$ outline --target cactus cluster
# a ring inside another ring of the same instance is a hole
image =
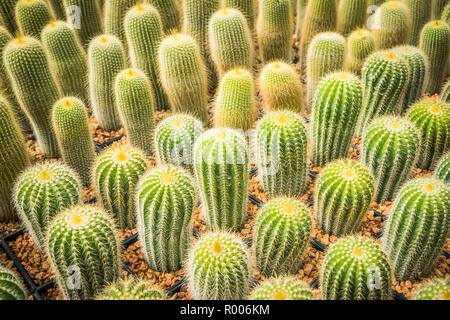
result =
[[[265,281],[253,288],[249,297],[249,300],[314,300],[314,295],[312,291],[307,284],[302,281],[298,280],[293,277],[287,276],[288,277],[273,278]]]
[[[5,300],[25,300],[27,296],[24,286],[18,278],[17,275],[10,270],[0,265],[0,301]]]

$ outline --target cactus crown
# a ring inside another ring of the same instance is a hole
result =
[[[293,277],[287,277],[275,278],[267,280],[255,287],[250,295],[249,300],[314,300],[314,295],[312,291],[307,284]]]
[[[135,281],[125,281],[121,280],[117,283],[113,284],[106,289],[104,291],[101,295],[97,297],[97,300],[167,300],[167,295],[162,289],[155,285],[148,283],[143,280]]]

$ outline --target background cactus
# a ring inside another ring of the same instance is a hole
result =
[[[131,8],[137,4],[138,0],[105,0],[103,11],[104,19],[104,33],[115,36],[124,44],[126,43],[126,39],[124,25],[124,19],[127,13]]]
[[[442,279],[434,279],[420,286],[415,295],[415,300],[448,300],[450,296],[450,278],[446,278]]]
[[[181,30],[183,17],[182,16],[182,9],[180,4],[175,0],[145,0],[157,9],[161,16],[164,33],[168,33],[172,30]]]
[[[346,36],[357,29],[363,27],[366,20],[367,0],[341,0],[338,5],[337,18],[337,31],[342,34]]]
[[[246,17],[248,25],[251,31],[255,30],[254,29],[256,15],[257,11],[256,4],[254,0],[222,0],[222,4],[224,7],[237,9]]]
[[[450,153],[448,153],[442,157],[436,168],[435,175],[438,179],[440,179],[445,182],[445,183],[450,184]]]
[[[441,20],[447,22],[445,23],[450,24],[450,1],[445,7],[443,11],[441,16]]]
[[[25,288],[15,273],[8,269],[0,265],[0,300],[26,300],[27,295],[25,289]]]
[[[398,281],[412,280],[422,278],[430,273],[442,251],[448,233],[450,221],[449,217],[450,211],[450,187],[439,180],[432,178],[417,178],[408,182],[399,192],[392,207],[382,240],[384,248],[392,264],[393,270]]]
[[[361,75],[361,70],[366,59],[370,55],[375,51],[375,42],[372,34],[370,31],[363,29],[359,29],[350,34],[347,41],[347,52],[345,62],[345,70],[353,73],[357,75]]]
[[[55,18],[52,9],[48,5],[48,3],[44,0],[19,0],[16,5],[15,10],[15,16],[18,26],[19,30],[22,35],[29,36],[39,39],[43,29],[49,22]]]
[[[444,102],[450,103],[450,79],[444,86],[442,90],[441,96],[441,100]]]
[[[64,8],[63,1],[59,0],[47,0],[48,3],[52,9],[54,13],[56,18],[60,20],[65,20],[66,18],[65,10]]]
[[[14,33],[17,29],[17,24],[15,20],[15,6],[18,0],[2,0],[4,1],[0,1],[0,16],[1,16],[5,26],[11,34],[15,34]]]
[[[267,280],[257,286],[252,290],[248,300],[314,300],[314,294],[307,284],[293,277],[282,277],[280,278],[275,278]]]
[[[448,0],[431,0],[432,7],[431,18],[432,19],[439,19],[443,10],[445,6],[448,2]]]
[[[411,30],[409,36],[408,43],[413,46],[417,46],[419,43],[420,34],[424,25],[430,20],[431,16],[431,0],[402,0],[408,7],[412,18],[411,22]]]
[[[167,300],[167,295],[163,290],[157,286],[146,282],[142,280],[136,281],[125,281],[121,280],[117,283],[113,284],[106,289],[105,289],[103,293],[96,298],[96,300]]]

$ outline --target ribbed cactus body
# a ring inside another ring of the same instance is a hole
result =
[[[27,296],[25,288],[15,273],[8,269],[0,265],[0,300],[25,300]]]
[[[450,280],[448,277],[441,279],[434,279],[420,286],[415,295],[414,300],[449,300],[450,296]]]
[[[322,266],[320,278],[322,298],[324,300],[389,300],[391,296],[391,269],[388,258],[378,245],[371,239],[360,237],[349,237],[340,240],[329,248],[326,254]]]
[[[367,0],[341,0],[338,5],[337,18],[337,31],[344,35],[348,35],[352,32],[359,28],[363,27],[366,20]]]
[[[139,281],[129,281],[119,280],[119,282],[112,285],[105,289],[103,293],[95,298],[98,300],[133,300],[137,301],[142,300],[167,300],[167,295],[162,289],[155,285],[146,282],[141,280]]]
[[[361,29],[350,34],[347,41],[347,53],[345,61],[345,70],[353,73],[359,75],[361,74],[361,70],[366,59],[370,55],[375,51],[375,42],[372,34],[369,30]]]
[[[431,9],[432,5],[430,0],[402,0],[408,7],[410,12],[412,21],[411,26],[411,30],[409,36],[408,43],[413,46],[417,46],[419,43],[420,34],[424,25],[430,20],[431,16]]]
[[[328,75],[322,80],[317,88],[313,105],[312,116],[311,136],[312,148],[312,162],[318,166],[322,166],[333,160],[347,157],[354,133],[361,106],[362,98],[362,89],[360,81],[358,77],[352,74],[343,72],[339,72]]]
[[[450,153],[448,153],[442,157],[438,164],[436,168],[435,175],[437,178],[443,181],[448,184],[450,184]]]
[[[114,93],[114,82],[116,77],[119,72],[126,68],[126,56],[122,44],[119,39],[111,35],[102,35],[97,37],[90,43],[88,55],[89,69],[89,81],[91,102],[94,114],[101,127],[107,131],[117,130],[121,127],[120,118]]]
[[[195,174],[200,192],[206,223],[210,230],[236,230],[242,225],[247,215],[247,200],[249,165],[249,156],[247,144],[244,136],[237,131],[227,128],[215,128],[207,131],[200,136],[196,141],[194,147],[194,164]]]
[[[302,263],[302,257],[310,241],[311,236],[312,222],[311,216],[306,206],[298,200],[287,198],[280,198],[271,200],[263,206],[259,214],[255,223],[254,250],[255,248],[256,265],[261,274],[267,277],[278,276],[297,273]]]
[[[450,79],[444,86],[441,93],[441,99],[442,101],[447,103],[450,104]]]
[[[222,0],[222,4],[223,6],[228,8],[229,7],[237,9],[246,17],[248,25],[251,31],[255,30],[254,29],[255,22],[257,11],[257,5],[254,0]]]
[[[137,222],[140,241],[144,256],[151,269],[166,272],[176,271],[180,269],[186,257],[191,242],[193,213],[197,203],[197,195],[195,187],[191,178],[187,172],[180,168],[172,166],[162,166],[151,170],[143,176],[137,188],[136,201]]]
[[[135,205],[135,199],[136,189],[140,178],[148,168],[145,156],[140,151],[129,146],[116,145],[104,151],[96,160],[94,167],[95,186],[100,201],[103,207],[107,212],[111,213],[117,222],[117,226],[121,229],[127,228],[134,228],[136,223]]]
[[[181,4],[176,1],[178,0],[146,0],[147,3],[149,3],[157,9],[161,16],[164,33],[168,33],[173,30],[181,30],[183,18],[182,15],[182,9]]]
[[[431,19],[439,19],[444,8],[448,2],[448,0],[430,0],[432,6]]]
[[[243,242],[234,235],[225,233],[211,233],[203,236],[199,240],[193,247],[189,255],[187,266],[188,283],[191,291],[192,297],[197,300],[237,300],[244,299],[248,293],[249,287],[250,272],[249,267],[249,255]]]
[[[65,210],[56,216],[48,228],[47,252],[58,286],[62,291],[65,299],[80,300],[92,299],[99,294],[109,285],[118,280],[121,268],[120,255],[120,246],[114,222],[108,214],[94,207],[84,205],[80,205]]]
[[[15,185],[13,198],[18,213],[35,243],[39,248],[44,249],[47,230],[50,223],[55,216],[64,209],[71,207],[77,204],[81,201],[81,184],[75,173],[66,166],[54,163],[45,163],[33,166],[21,174]]]
[[[137,4],[138,0],[105,0],[104,9],[103,7],[104,17],[104,30],[105,34],[109,34],[116,37],[124,44],[126,43],[126,39],[124,25],[124,19],[127,13],[131,8]]]
[[[15,34],[13,33],[16,32],[17,28],[17,24],[15,20],[15,6],[18,1],[19,0],[2,0],[4,1],[0,1],[0,16],[1,16],[4,23],[4,25],[11,34]]]
[[[445,7],[443,11],[441,16],[441,20],[447,22],[445,23],[450,24],[450,1]]]
[[[64,10],[63,0],[47,0],[48,3],[52,9],[54,14],[55,14],[56,19],[63,20],[67,19],[66,18],[65,9]]]
[[[50,21],[54,19],[53,12],[45,0],[19,0],[16,5],[15,10],[15,15],[19,30],[22,35],[29,36],[39,39],[43,29]]]
[[[412,280],[421,278],[429,274],[433,268],[441,253],[448,233],[450,221],[450,187],[443,182],[433,178],[417,178],[410,181],[399,191],[392,207],[382,240],[383,246],[391,261],[393,270],[398,281]]]
[[[269,279],[265,281],[253,288],[248,299],[249,300],[314,300],[314,294],[307,284],[302,281],[298,280],[293,277],[282,277],[280,278],[275,278]]]

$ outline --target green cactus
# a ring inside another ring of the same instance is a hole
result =
[[[448,2],[448,0],[431,0],[432,9],[431,14],[431,19],[438,19],[440,18],[444,8]]]
[[[255,225],[254,247],[256,260],[256,266],[263,276],[268,277],[295,274],[303,263],[302,258],[309,244],[311,237],[312,221],[311,216],[306,206],[298,200],[290,198],[275,198],[263,206],[256,220]]]
[[[16,5],[15,10],[15,16],[19,30],[22,35],[29,36],[39,39],[42,31],[45,26],[52,20],[54,20],[53,12],[45,0],[19,0]]]
[[[421,143],[418,155],[417,165],[419,168],[432,170],[435,166],[437,162],[450,148],[450,105],[444,102],[437,100],[424,100],[420,101],[409,109],[407,115],[410,121],[414,123],[419,130],[421,137]]]
[[[424,25],[430,20],[431,14],[431,0],[401,0],[406,4],[410,11],[412,22],[411,26],[412,26],[409,36],[408,43],[413,46],[417,46],[419,43],[420,34]]]
[[[226,7],[227,8],[233,8],[237,9],[246,17],[248,25],[251,31],[253,31],[254,30],[255,22],[257,11],[256,4],[254,0],[222,0],[222,6]]]
[[[196,141],[194,147],[194,164],[195,174],[199,188],[204,211],[205,220],[207,225],[210,230],[236,230],[242,225],[247,215],[247,201],[249,166],[249,153],[246,140],[242,134],[235,130],[227,128],[215,128],[207,131],[200,136]]]
[[[441,99],[442,101],[448,103],[446,104],[450,104],[450,80],[448,81],[447,81],[442,90],[441,97]]]
[[[94,167],[95,186],[100,202],[105,210],[113,215],[120,229],[129,228],[134,228],[136,223],[135,205],[135,199],[136,189],[140,178],[148,168],[145,155],[139,150],[127,145],[116,145],[103,151],[96,160]]]
[[[66,20],[66,14],[64,6],[62,0],[47,0],[48,3],[53,10],[54,13],[56,17],[56,19],[62,20]]]
[[[250,276],[249,263],[249,254],[245,245],[241,240],[232,234],[224,233],[210,233],[201,237],[193,247],[188,258],[186,270],[187,270],[188,282],[192,296],[196,300],[238,300],[243,299],[247,296],[249,289]]]
[[[84,187],[91,186],[92,168],[95,158],[95,147],[89,129],[89,122],[87,109],[83,102],[76,98],[64,98],[58,101],[53,108],[52,122],[64,161],[79,176]]]
[[[448,3],[444,9],[442,13],[441,20],[447,22],[445,23],[450,24],[450,3]]]
[[[370,31],[363,29],[359,29],[350,34],[347,41],[347,53],[345,61],[344,69],[349,72],[353,73],[357,75],[361,75],[361,71],[364,63],[368,56],[372,54],[375,50],[375,42],[372,34]]]
[[[191,37],[187,35],[174,32],[174,34],[164,39],[159,48],[158,58],[161,71],[160,77],[162,84],[168,96],[172,111],[177,112],[186,113],[198,118],[206,124],[208,120],[208,114],[207,109],[208,97],[207,78],[205,66],[198,46],[195,40]]]
[[[60,98],[61,92],[51,72],[47,57],[41,44],[37,39],[26,37],[19,37],[8,44],[4,52],[4,62],[13,86],[14,92],[35,133],[38,144],[43,154],[48,157],[57,157],[59,154],[58,146],[54,131],[51,125],[51,109],[55,102]]]
[[[92,40],[90,44],[88,53],[89,71],[89,81],[91,101],[94,114],[101,127],[107,131],[117,131],[121,127],[120,118],[114,92],[114,82],[116,77],[119,72],[126,68],[126,56],[122,45],[119,39],[111,35],[101,35]]]
[[[421,285],[415,294],[414,300],[450,300],[450,279],[447,275],[447,278],[438,279],[438,278],[431,280],[426,283]]]
[[[361,83],[358,77],[352,74],[344,72],[331,73],[322,80],[317,88],[312,111],[311,141],[312,145],[312,162],[318,166],[322,166],[333,160],[346,157],[351,144],[359,113],[362,100],[362,90]]]
[[[15,18],[15,7],[18,0],[3,0],[1,1],[0,2],[0,16],[1,16],[4,23],[4,25],[11,34],[15,33],[17,29],[17,24]]]
[[[438,179],[440,179],[445,182],[445,183],[450,184],[450,153],[448,153],[442,157],[438,164],[436,168],[435,175]]]
[[[27,295],[24,286],[16,274],[12,271],[0,265],[0,301],[5,300],[26,300]]]
[[[47,252],[58,286],[62,290],[64,298],[74,300],[83,300],[92,299],[99,294],[110,284],[119,279],[121,267],[120,254],[121,250],[115,224],[108,214],[94,207],[83,205],[79,205],[63,211],[56,216],[48,228]]]
[[[125,19],[125,31],[128,42],[130,57],[133,67],[145,72],[149,79],[155,99],[155,106],[156,110],[166,110],[171,108],[161,83],[159,76],[160,72],[160,68],[158,64],[158,48],[163,38],[162,23],[158,11],[150,5],[146,4],[139,4],[128,11]]]
[[[48,226],[54,217],[63,210],[78,204],[81,200],[81,184],[75,173],[67,166],[55,163],[44,163],[35,165],[31,167],[21,174],[16,181],[13,192],[13,198],[18,213],[35,243],[42,251],[45,247],[45,243]]]
[[[327,250],[322,267],[320,277],[322,300],[389,300],[391,296],[391,269],[388,258],[377,243],[371,239],[362,237],[348,237],[338,241]]]
[[[155,285],[147,282],[143,280],[135,281],[128,281],[120,280],[119,282],[111,285],[100,295],[96,297],[96,300],[163,300],[167,300],[167,295],[162,289]]]
[[[417,178],[410,181],[401,189],[397,195],[390,213],[382,240],[384,248],[392,264],[393,270],[398,281],[413,280],[422,278],[431,272],[441,253],[447,236],[450,224],[450,187],[443,182],[434,178]]]
[[[151,269],[166,272],[179,270],[182,266],[191,243],[193,214],[197,204],[197,192],[192,180],[188,173],[180,168],[172,166],[162,166],[151,170],[143,176],[137,188],[136,203],[137,222],[140,242],[144,256]]]
[[[307,180],[307,163],[308,135],[306,127],[300,116],[297,114],[287,110],[280,110],[268,114],[258,123],[256,131],[257,138],[256,147],[258,169],[265,190],[271,197],[281,196],[296,197],[302,194],[305,189]]]
[[[104,30],[105,34],[112,35],[116,37],[124,44],[126,43],[126,39],[124,25],[124,19],[127,13],[131,8],[137,4],[138,0],[105,0],[104,9],[103,7],[104,15]]]
[[[275,278],[269,279],[265,281],[253,288],[251,292],[248,300],[314,300],[314,294],[307,284],[293,277],[288,276],[288,277]]]
[[[379,6],[388,0],[368,0],[368,4],[369,8],[371,6]]]
[[[346,36],[357,29],[363,27],[366,20],[367,0],[341,0],[339,3],[337,13],[337,32],[338,32]]]
[[[157,9],[161,16],[164,33],[168,33],[172,30],[180,30],[182,26],[182,9],[180,4],[175,0],[145,0]]]

